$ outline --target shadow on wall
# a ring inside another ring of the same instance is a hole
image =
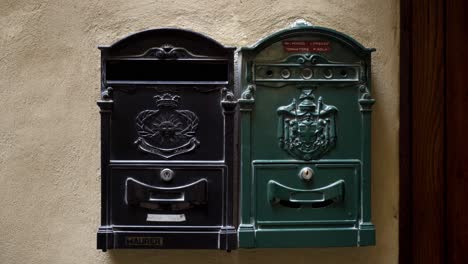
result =
[[[368,263],[368,256],[377,254],[371,252],[379,249],[376,247],[363,247],[359,248],[330,248],[320,249],[316,248],[298,249],[242,249],[233,251],[229,253],[221,250],[112,250],[107,253],[109,257],[110,263],[119,264],[132,264],[136,263],[141,264],[170,264],[185,263],[188,261],[192,264],[216,264],[220,263],[231,264],[286,263],[294,261],[294,264],[309,264],[315,260],[320,260],[320,264],[334,264],[342,262],[347,263],[353,262],[358,263]]]

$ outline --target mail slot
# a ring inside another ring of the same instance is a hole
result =
[[[237,238],[233,215],[234,141],[234,117],[237,103],[233,94],[233,48],[225,47],[214,40],[201,34],[181,29],[155,29],[137,33],[124,38],[109,46],[101,46],[101,98],[98,102],[101,115],[101,225],[98,230],[97,247],[104,251],[117,248],[198,248],[230,250],[237,247]]]
[[[239,246],[244,248],[261,247],[306,247],[363,246],[375,244],[375,229],[371,221],[370,201],[371,157],[371,110],[374,100],[371,95],[371,53],[375,50],[366,48],[350,37],[334,30],[313,26],[304,21],[298,21],[289,28],[273,34],[257,42],[254,46],[241,49],[239,54],[241,99],[239,99],[241,132],[241,195],[239,235]]]

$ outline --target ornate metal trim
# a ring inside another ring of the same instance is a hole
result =
[[[353,82],[358,82],[364,80],[363,66],[359,62],[355,63],[347,63],[332,61],[318,54],[293,54],[282,60],[278,61],[264,61],[256,63],[253,65],[255,81],[260,82],[309,82],[344,82],[348,83]]]
[[[160,47],[155,47],[150,49],[145,52],[144,57],[154,57],[160,59],[170,59],[191,58],[199,58],[208,57],[206,56],[196,55],[188,51],[187,49],[179,47],[174,47],[174,46],[170,44],[166,44]]]
[[[359,88],[359,90],[361,93],[360,100],[359,98],[358,102],[360,106],[360,111],[364,112],[368,111],[372,111],[372,107],[375,102],[375,99],[373,99],[367,86],[363,85],[362,84]]]
[[[113,88],[111,87],[107,87],[101,94],[102,99],[105,100],[112,100],[113,96]]]
[[[279,107],[277,110],[278,118],[278,132],[279,146],[294,158],[304,160],[318,159],[335,147],[336,141],[336,134],[335,119],[338,109],[334,106],[325,104],[320,96],[317,101],[311,89],[302,90],[298,103],[294,98],[289,105]]]
[[[234,93],[233,95],[232,91],[228,90],[227,88],[223,88],[222,90],[223,96],[223,101],[231,101],[229,102],[235,101],[234,98]]]
[[[304,21],[299,20],[288,28],[278,31],[270,35],[259,40],[251,46],[241,48],[241,51],[250,50],[261,50],[272,43],[279,41],[287,37],[302,36],[305,34],[319,34],[331,38],[335,39],[340,42],[348,44],[349,48],[356,51],[360,56],[365,56],[377,50],[373,48],[367,48],[353,38],[345,34],[332,29],[312,25],[308,22],[304,20]]]
[[[289,27],[289,28],[304,27],[311,27],[313,26],[312,23],[309,22],[304,19],[298,19],[294,21]]]
[[[249,84],[246,89],[242,92],[241,97],[241,99],[247,100],[251,100],[254,101],[255,99],[254,97],[256,89],[256,86],[252,84]]]
[[[182,47],[176,47],[171,44],[165,44],[159,47],[153,47],[147,50],[143,54],[132,56],[125,56],[121,58],[154,58],[163,60],[166,59],[204,59],[202,58],[217,59],[215,57],[200,55],[195,54]]]
[[[136,124],[137,132],[139,136],[135,142],[140,150],[163,157],[167,159],[177,155],[189,152],[195,149],[200,143],[195,136],[199,120],[196,114],[188,110],[177,110],[179,104],[180,96],[167,93],[155,96],[157,110],[145,110],[139,113],[136,118]]]
[[[273,62],[268,61],[264,63],[260,63],[255,66],[262,65],[260,66],[267,65],[276,65],[284,63],[287,63],[289,66],[291,63],[296,64],[330,64],[330,66],[332,66],[336,64],[340,65],[353,66],[361,66],[361,62],[349,63],[343,63],[335,61],[329,60],[325,57],[319,54],[312,53],[310,54],[293,54],[282,60],[278,61],[271,61]]]
[[[220,91],[222,92],[222,96],[221,105],[222,105],[225,112],[233,112],[237,105],[237,101],[235,99],[233,92],[227,89],[228,88],[224,88]]]

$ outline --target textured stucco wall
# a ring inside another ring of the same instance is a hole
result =
[[[206,0],[188,1],[66,0],[62,1],[42,0],[0,0],[0,263],[41,263],[45,264],[82,263],[243,263],[342,263],[397,263],[398,191],[398,149],[397,144],[398,122],[398,51],[399,4],[397,0],[302,0],[262,1],[234,0],[212,1]],[[95,250],[100,198],[98,109],[95,103],[99,93],[99,54],[97,44],[109,44],[131,32],[156,27],[177,26],[195,30],[206,34],[226,45],[238,46],[251,44],[264,36],[288,25],[297,18],[304,18],[315,24],[336,29],[349,34],[368,47],[375,47],[378,51],[374,53],[373,94],[377,101],[373,118],[373,202],[373,221],[377,228],[377,246],[364,248],[266,250],[242,250],[229,253],[218,251],[117,251],[105,253]]]

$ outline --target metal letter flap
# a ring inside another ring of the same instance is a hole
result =
[[[127,204],[134,206],[141,206],[141,204],[151,204],[164,203],[168,204],[173,203],[190,203],[195,205],[204,204],[207,202],[207,179],[203,178],[191,183],[182,186],[168,187],[152,186],[136,180],[132,178],[127,178],[126,183],[126,191],[125,195]]]
[[[336,202],[342,201],[344,196],[344,180],[340,180],[324,187],[310,190],[302,189],[297,189],[286,186],[272,180],[269,180],[267,189],[268,200],[273,204],[279,204],[284,206],[296,208],[302,206],[310,206],[314,208],[320,208],[328,206]]]

